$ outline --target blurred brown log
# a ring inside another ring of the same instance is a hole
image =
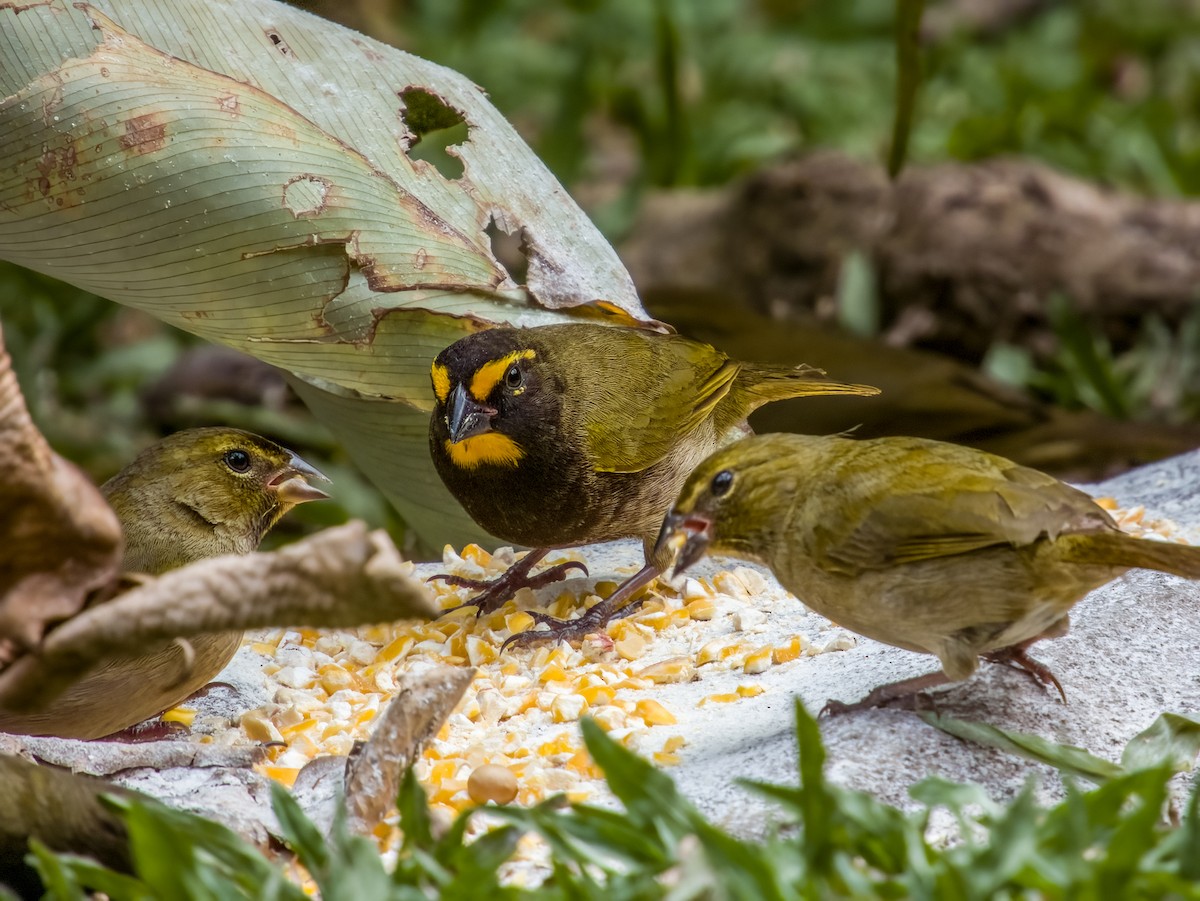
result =
[[[843,260],[850,251],[863,251],[873,263],[880,292],[883,337],[889,344],[938,350],[977,363],[995,340],[1022,345],[1041,355],[1057,346],[1048,319],[1048,300],[1061,292],[1120,349],[1134,340],[1142,318],[1151,312],[1174,324],[1195,307],[1200,274],[1200,203],[1141,198],[1096,186],[1028,161],[1002,159],[979,163],[907,168],[893,185],[880,167],[833,153],[819,153],[766,169],[720,192],[665,193],[652,198],[620,250],[639,288],[700,288],[720,291],[761,312],[831,321],[836,313],[834,300]]]

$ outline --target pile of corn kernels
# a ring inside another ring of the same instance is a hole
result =
[[[562,591],[547,605],[526,588],[496,612],[477,618],[471,607],[430,622],[408,622],[341,632],[300,629],[257,633],[249,647],[264,657],[264,671],[276,687],[273,703],[244,714],[240,721],[248,739],[271,744],[264,772],[287,785],[314,756],[347,753],[355,741],[368,738],[374,719],[395,693],[399,677],[437,665],[475,666],[476,678],[416,768],[433,806],[451,814],[484,799],[531,804],[560,791],[572,800],[591,800],[605,788],[580,741],[577,720],[588,714],[612,737],[664,767],[675,763],[684,744],[674,712],[646,692],[656,686],[697,680],[703,670],[737,671],[745,675],[734,690],[704,695],[698,705],[724,704],[763,693],[753,676],[798,658],[855,646],[854,637],[838,629],[814,643],[805,634],[767,636],[761,598],[772,589],[758,571],[742,566],[707,578],[687,580],[676,591],[664,582],[653,585],[639,610],[574,648],[562,642],[498,652],[505,639],[532,626],[531,608],[566,618],[610,595],[617,581],[582,582],[591,592]],[[493,555],[471,544],[460,555],[447,547],[442,563],[446,572],[470,578],[495,578],[519,556],[504,548]],[[431,585],[443,610],[463,603],[473,592],[434,581]],[[547,560],[546,565],[584,558],[575,551]],[[487,777],[469,786],[472,774],[484,767]]]

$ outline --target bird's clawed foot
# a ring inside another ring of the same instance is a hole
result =
[[[427,581],[440,580],[451,586],[468,588],[481,591],[467,602],[442,611],[443,615],[469,607],[475,607],[478,615],[483,616],[495,611],[511,598],[522,588],[537,589],[564,579],[572,569],[579,569],[584,576],[588,574],[587,567],[580,561],[569,561],[552,566],[535,575],[530,575],[531,570],[549,553],[549,549],[537,549],[530,552],[511,566],[500,576],[492,580],[476,580],[448,574],[439,574],[428,577]]]
[[[1039,685],[1044,687],[1052,685],[1057,689],[1064,704],[1068,703],[1065,692],[1059,680],[1047,666],[1029,656],[1026,649],[1027,643],[996,650],[982,655],[985,660],[1012,668],[1024,673]]]
[[[946,684],[950,681],[943,671],[937,671],[923,675],[879,686],[859,701],[852,703],[847,703],[830,699],[821,710],[819,716],[830,717],[858,711],[886,706],[913,710],[922,709],[937,709],[933,697],[923,693],[928,689]]]
[[[529,646],[547,641],[566,641],[581,640],[587,635],[602,631],[611,620],[628,616],[641,607],[642,598],[630,600],[634,595],[660,574],[659,568],[649,564],[624,583],[608,598],[595,605],[578,618],[570,620],[561,620],[544,613],[529,611],[536,623],[550,626],[544,630],[529,630],[510,636],[500,647],[501,653],[510,646]]]

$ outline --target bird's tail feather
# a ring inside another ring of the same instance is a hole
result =
[[[1066,543],[1066,556],[1071,562],[1122,567],[1150,569],[1190,579],[1200,579],[1200,546],[1184,545],[1173,542],[1138,538],[1119,532],[1071,536],[1075,539]]]
[[[796,397],[823,395],[846,395],[873,396],[880,394],[880,389],[866,385],[843,383],[827,378],[824,371],[804,364],[794,367],[775,366],[766,364],[742,364],[732,389],[741,394],[748,413],[769,402]]]

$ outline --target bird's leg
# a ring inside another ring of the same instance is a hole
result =
[[[500,647],[501,654],[509,646],[527,646],[551,640],[580,640],[589,634],[601,631],[612,619],[625,617],[634,612],[641,606],[642,599],[628,600],[660,574],[660,569],[651,563],[627,580],[608,598],[595,605],[579,617],[571,620],[561,620],[543,613],[529,611],[536,623],[549,625],[547,630],[528,630],[509,637]]]
[[[981,656],[985,660],[1010,667],[1026,674],[1036,683],[1041,686],[1053,685],[1058,691],[1065,705],[1067,701],[1065,692],[1059,680],[1046,665],[1030,657],[1027,653],[1027,648],[1042,635],[1035,638],[1019,644],[989,652]]]
[[[563,579],[571,569],[579,569],[584,575],[588,574],[587,567],[580,561],[570,561],[552,566],[534,576],[529,571],[549,553],[550,548],[539,548],[531,551],[511,566],[500,576],[492,580],[476,580],[448,574],[439,574],[428,577],[427,581],[441,580],[451,586],[472,588],[481,592],[469,601],[443,611],[443,615],[468,607],[475,607],[478,615],[486,615],[498,609],[520,589],[526,587],[536,589]]]
[[[833,716],[882,706],[891,702],[903,700],[915,707],[921,701],[921,692],[951,682],[944,672],[939,670],[927,674],[879,686],[857,702],[848,704],[837,700],[829,700],[820,712],[819,716]]]
[[[178,722],[166,722],[157,716],[150,719],[102,737],[97,741],[127,743],[143,743],[162,740],[186,734],[190,731],[188,727]]]

